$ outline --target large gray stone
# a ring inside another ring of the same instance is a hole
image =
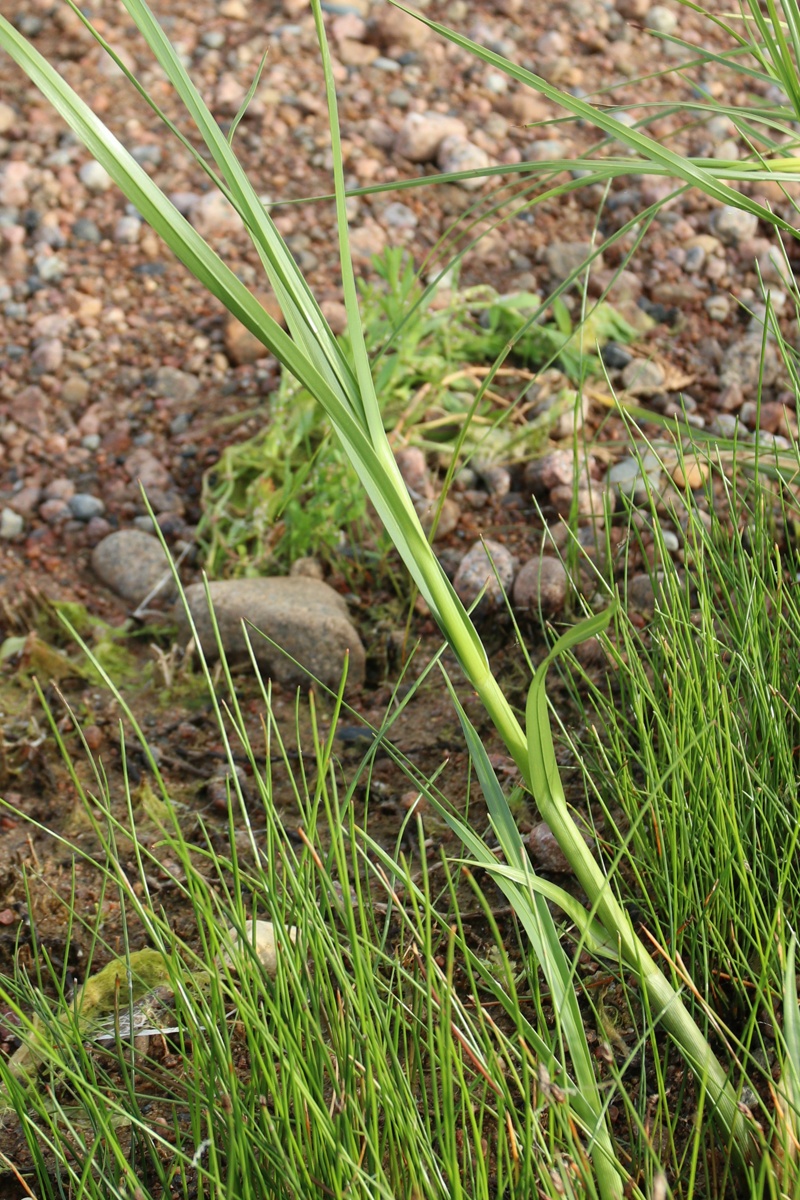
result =
[[[247,621],[248,636],[260,668],[270,677],[283,684],[308,684],[312,675],[329,687],[336,688],[340,681],[345,655],[349,651],[348,684],[358,686],[364,681],[365,652],[358,634],[350,621],[347,606],[342,597],[324,582],[308,577],[294,576],[210,582],[209,590],[223,647],[229,661],[245,660],[249,656],[241,621]],[[204,584],[195,584],[186,589],[186,597],[204,653],[212,660],[218,656]],[[187,643],[191,633],[183,606],[178,605],[179,637]],[[306,671],[290,660],[296,659]]]

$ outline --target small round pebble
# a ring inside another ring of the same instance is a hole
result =
[[[655,360],[635,359],[624,368],[622,375],[622,381],[623,387],[634,395],[645,395],[657,392],[663,388],[665,381],[665,375],[663,367]]]
[[[528,848],[534,864],[539,870],[554,874],[573,874],[572,868],[570,864],[549,827],[545,822],[538,822],[533,827],[528,836]]]
[[[117,221],[114,231],[114,239],[117,243],[124,244],[135,244],[138,242],[142,226],[142,222],[137,218],[133,216],[123,216]]]
[[[640,460],[629,455],[618,463],[611,466],[607,474],[606,481],[607,485],[615,490],[620,497],[628,497],[636,503],[647,502],[649,490],[659,486],[661,475],[661,466],[657,457],[652,452],[646,452]]]
[[[244,927],[245,939],[268,975],[274,978],[277,973],[277,963],[279,948],[275,927],[271,922],[263,920],[247,920]],[[243,945],[239,944],[239,935],[235,929],[230,929],[227,935],[227,944],[223,950],[222,958],[227,965],[241,971],[250,960],[250,951]],[[292,943],[297,941],[297,927],[290,927],[285,931]]]
[[[677,14],[672,9],[662,5],[655,5],[649,9],[644,18],[645,27],[655,32],[663,34],[672,34],[676,29],[678,22]]]
[[[457,136],[451,136],[444,139],[439,147],[437,155],[437,165],[443,173],[472,171],[486,169],[490,164],[490,158],[485,150],[465,138]],[[459,186],[468,191],[480,190],[486,182],[484,176],[475,178],[458,180]]]
[[[101,238],[101,233],[96,223],[92,220],[88,218],[78,218],[72,226],[72,235],[78,241],[86,242],[96,244],[100,242]]]
[[[68,503],[61,499],[48,499],[41,504],[39,508],[39,515],[48,525],[55,525],[69,519],[71,515],[70,509]]]
[[[77,493],[69,499],[68,503],[71,514],[76,520],[87,522],[94,517],[102,516],[105,511],[105,504],[101,499],[88,493]]]
[[[535,614],[541,613],[543,617],[553,616],[561,610],[565,604],[568,587],[568,577],[565,567],[559,558],[546,556],[532,559],[523,565],[515,581],[513,591],[513,605],[518,611]]]
[[[734,206],[726,205],[717,210],[712,217],[713,231],[724,244],[734,246],[738,245],[741,241],[754,237],[758,227],[758,217],[754,214]]]
[[[676,466],[672,473],[672,477],[677,487],[682,488],[689,487],[692,491],[702,487],[708,477],[709,468],[707,463],[693,456],[685,456],[683,462]]]
[[[4,507],[0,513],[0,539],[9,540],[16,538],[23,532],[24,526],[24,520],[22,516],[8,507]]]
[[[475,542],[463,559],[452,583],[463,604],[469,609],[483,592],[477,611],[481,616],[504,606],[504,594],[510,591],[514,576],[514,560],[509,550],[501,543],[486,538],[485,542]]]
[[[406,205],[399,202],[394,202],[387,206],[382,215],[382,219],[384,223],[393,228],[406,229],[412,229],[416,227],[418,223],[418,218],[411,208]]]
[[[112,186],[112,179],[104,167],[95,160],[90,160],[82,165],[78,173],[81,183],[90,191],[98,193],[106,191]]]
[[[704,307],[710,319],[719,322],[723,322],[730,316],[731,308],[731,303],[729,297],[723,293],[719,293],[708,297],[704,303]]]

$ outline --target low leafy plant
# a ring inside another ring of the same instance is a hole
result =
[[[564,403],[553,402],[540,417],[533,417],[525,397],[533,371],[557,362],[572,382],[602,377],[602,364],[585,347],[602,347],[609,339],[628,344],[638,333],[607,301],[596,304],[577,331],[562,301],[554,301],[554,319],[543,323],[542,297],[523,293],[501,296],[487,285],[468,289],[423,287],[406,252],[391,247],[373,261],[380,283],[360,282],[361,318],[383,424],[394,445],[413,444],[466,461],[473,455],[506,461],[529,459],[543,444],[550,426],[575,396],[565,387]],[[352,572],[353,549],[380,569],[390,550],[385,536],[374,521],[352,465],[312,393],[286,371],[270,401],[264,429],[254,437],[226,448],[204,480],[199,537],[210,576],[284,573],[297,558],[312,555]],[[513,359],[489,392],[481,387],[499,353],[513,345]],[[353,352],[347,332],[336,340],[348,359]]]

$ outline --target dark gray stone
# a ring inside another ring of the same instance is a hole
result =
[[[102,516],[105,511],[105,504],[100,498],[87,493],[76,493],[67,501],[72,516],[78,520],[87,522],[94,517]]]

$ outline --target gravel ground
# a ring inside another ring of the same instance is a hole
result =
[[[0,542],[8,580],[26,571],[67,587],[102,612],[116,603],[89,568],[90,550],[113,530],[149,526],[139,491],[142,481],[167,536],[181,548],[198,519],[201,478],[226,442],[257,430],[259,416],[244,417],[276,383],[276,367],[186,274],[9,60],[0,59]],[[338,0],[325,5],[339,88],[346,166],[351,186],[387,183],[432,171],[579,154],[595,141],[589,128],[547,123],[555,108],[378,0]],[[631,361],[624,350],[609,362],[615,383],[661,414],[677,411],[680,392],[693,422],[728,432],[735,417],[752,427],[760,336],[749,312],[758,304],[754,259],[773,280],[768,240],[751,215],[720,209],[691,191],[666,205],[610,296],[623,311],[646,310],[656,321]],[[329,186],[328,136],[313,22],[305,0],[257,6],[246,0],[171,5],[164,24],[220,121],[234,117],[264,50],[269,52],[261,83],[236,136],[238,149],[257,186],[271,202],[326,192]],[[606,88],[605,103],[627,105],[630,121],[653,111],[632,103],[643,96],[665,105],[701,86],[720,100],[747,103],[736,76],[715,67],[631,84],[633,78],[691,58],[690,52],[655,38],[676,28],[689,42],[722,49],[721,35],[694,13],[642,0],[574,0],[554,7],[504,0],[485,5],[431,0],[426,12],[580,95]],[[28,0],[15,23],[88,100],[150,174],[252,287],[261,287],[258,264],[236,217],[208,186],[201,169],[161,133],[158,122],[70,11],[43,0]],[[601,196],[595,187],[522,214],[484,237],[464,261],[463,283],[490,282],[500,291],[527,289],[544,294],[575,265],[597,226],[602,240],[671,188],[664,182],[637,176],[615,184],[597,221]],[[406,244],[420,264],[456,218],[491,185],[413,190],[351,200],[351,235],[359,272],[369,274],[370,256],[389,244]],[[276,222],[337,328],[342,319],[332,208],[323,202],[313,207],[273,207]],[[118,7],[99,0],[90,10],[96,26],[172,118],[181,119],[162,75]],[[731,158],[748,152],[725,117],[691,125],[678,114],[653,121],[649,132],[685,152]],[[777,361],[767,364],[761,423],[768,437],[795,429],[794,397],[782,387]],[[600,488],[607,466],[622,455],[620,427],[589,402],[586,423],[603,426],[610,452],[592,464]],[[604,252],[589,285],[598,294],[622,259],[624,241]],[[540,491],[544,505],[563,506],[567,482],[559,478]],[[634,487],[631,463],[621,462],[614,487]],[[451,537],[468,549],[472,515]],[[786,199],[762,185],[759,194],[781,209]],[[773,304],[787,301],[776,283]]]

